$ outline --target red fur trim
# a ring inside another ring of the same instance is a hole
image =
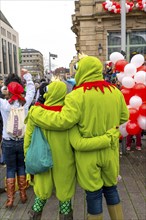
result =
[[[36,101],[35,106],[40,106],[45,109],[47,110],[58,111],[60,112],[63,106],[47,106],[38,102],[37,103]]]
[[[98,81],[90,82],[86,82],[78,86],[76,86],[75,85],[74,90],[79,88],[82,87],[84,88],[84,93],[86,90],[90,90],[94,87],[98,92],[98,87],[102,92],[103,94],[104,92],[104,87],[106,87],[112,92],[110,87],[115,88],[115,86],[103,80],[104,81]]]

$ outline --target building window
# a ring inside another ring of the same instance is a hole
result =
[[[129,49],[129,58],[131,59],[133,55],[137,54],[141,54],[144,55],[146,61],[146,31],[134,31],[130,33],[129,34],[127,37],[129,39],[127,39],[129,42],[129,48],[126,49]]]
[[[13,72],[12,63],[12,45],[9,41],[8,44],[8,51],[9,65],[9,72],[12,73]]]
[[[17,49],[15,45],[13,45],[13,50],[14,64],[14,70],[17,75]]]
[[[4,36],[6,36],[6,31],[2,26],[1,28],[1,34]]]
[[[13,41],[16,42],[16,37],[17,36],[13,35]]]
[[[144,56],[146,60],[146,31],[133,31],[126,33],[126,58],[129,62],[132,57],[132,56],[136,54],[140,54],[144,55]],[[108,60],[110,55],[113,52],[121,52],[121,32],[109,32],[108,35]]]
[[[7,32],[7,36],[10,40],[11,38],[11,34],[8,30]]]
[[[3,66],[4,74],[7,74],[7,49],[6,40],[2,39],[2,52],[3,62]]]

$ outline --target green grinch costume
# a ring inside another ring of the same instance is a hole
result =
[[[78,129],[83,137],[93,137],[105,134],[108,129],[126,122],[128,120],[129,116],[128,110],[122,93],[115,87],[103,80],[102,71],[102,63],[96,57],[86,56],[79,61],[77,71],[75,76],[76,86],[74,90],[66,96],[64,106],[60,112],[47,111],[40,107],[35,107],[31,109],[30,114],[31,119],[39,126],[46,129],[59,131],[71,128],[76,124],[78,124]],[[77,179],[81,187],[86,190],[87,197],[87,203],[88,219],[102,219],[102,202],[101,193],[103,192],[105,196],[111,218],[116,220],[123,219],[119,196],[116,188],[117,182],[117,177],[119,173],[119,140],[113,141],[112,148],[107,148],[103,150],[93,150],[86,152],[79,150],[75,152],[75,156],[77,172]],[[109,198],[110,192],[112,192],[111,197],[115,199],[111,200]],[[100,205],[95,201],[99,200]],[[116,216],[118,212],[120,216]],[[97,197],[100,193],[100,198]]]
[[[113,128],[109,130],[103,135],[98,137],[90,138],[82,138],[76,125],[69,131],[49,131],[42,129],[43,132],[51,147],[52,154],[54,167],[46,172],[34,175],[33,186],[36,197],[33,207],[33,210],[40,214],[46,202],[46,199],[50,198],[54,185],[56,190],[56,195],[61,204],[60,213],[67,214],[71,212],[71,199],[75,192],[76,178],[76,170],[75,166],[74,153],[72,149],[71,144],[76,149],[83,151],[93,150],[97,149],[102,149],[107,147],[111,147],[113,140],[118,139],[119,134],[118,130]],[[66,84],[62,82],[53,82],[47,86],[47,91],[44,95],[45,101],[44,105],[38,103],[35,105],[41,105],[43,108],[54,111],[60,111],[64,103],[64,100],[67,90]],[[30,119],[29,114],[25,121],[27,124],[25,136],[24,141],[24,152],[26,156],[26,154],[31,141],[32,134],[35,126]],[[33,107],[37,109],[37,106]]]

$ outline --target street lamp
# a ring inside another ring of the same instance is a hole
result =
[[[99,56],[101,56],[103,51],[103,47],[102,47],[101,43],[99,43],[98,48],[98,52]]]
[[[126,9],[125,5],[126,1],[124,0],[120,0],[121,2],[121,52],[122,50],[125,54],[126,48]]]

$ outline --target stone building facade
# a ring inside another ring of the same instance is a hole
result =
[[[41,52],[37,50],[33,49],[29,49],[27,48],[25,49],[21,49],[21,68],[23,68],[27,69],[30,74],[31,72],[31,76],[32,75],[34,79],[38,79],[43,78],[44,74],[44,67],[43,56]]]
[[[117,14],[104,10],[102,4],[105,1],[99,0],[80,0],[75,2],[75,13],[72,17],[72,23],[73,25],[71,29],[76,35],[76,50],[79,52],[83,52],[87,54],[99,57],[102,62],[109,60],[109,56],[113,51],[121,52],[121,14],[117,13]],[[126,54],[126,59],[129,61],[134,54],[138,53],[142,54],[146,57],[146,12],[139,9],[134,6],[131,12],[126,14],[126,46],[125,50]],[[135,5],[137,1],[135,1],[134,4]]]
[[[15,73],[19,75],[20,74],[19,55],[19,36],[18,34],[13,28],[1,11],[0,12],[0,78],[3,79],[7,77],[9,73]]]

